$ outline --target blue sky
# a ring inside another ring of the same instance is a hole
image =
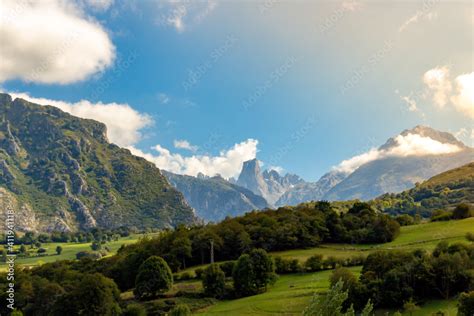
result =
[[[470,2],[415,1],[398,3],[375,1],[280,2],[271,0],[240,2],[196,2],[83,0],[69,6],[59,1],[54,8],[58,18],[71,18],[71,28],[90,27],[58,52],[47,36],[65,36],[60,30],[46,31],[38,45],[45,43],[44,54],[60,61],[42,64],[41,56],[7,52],[11,65],[30,63],[40,65],[40,72],[32,80],[20,71],[3,68],[0,72],[2,90],[49,100],[63,100],[62,108],[77,106],[73,113],[85,113],[76,102],[87,99],[90,109],[99,103],[108,106],[126,107],[143,120],[130,122],[126,111],[114,120],[113,107],[104,113],[90,111],[82,115],[104,121],[121,135],[130,132],[136,134],[122,143],[157,163],[159,167],[190,173],[199,171],[235,174],[241,162],[237,156],[249,158],[256,155],[265,167],[276,166],[309,180],[316,180],[325,172],[343,160],[363,153],[384,143],[386,139],[419,124],[454,133],[467,144],[472,145],[473,125],[473,8]],[[42,9],[26,7],[13,23],[21,23],[22,16],[34,9],[38,25],[54,23],[55,14],[48,21],[38,16]],[[21,36],[5,37],[7,45],[22,50]],[[81,35],[92,31],[89,41],[81,43]],[[12,26],[11,34],[22,33],[21,28]],[[78,68],[66,76],[61,67],[74,69]],[[33,41],[43,35],[39,30]]]

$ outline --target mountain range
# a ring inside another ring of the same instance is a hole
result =
[[[275,170],[261,170],[260,163],[257,158],[244,162],[237,180],[233,178],[226,180],[219,176],[209,177],[202,175],[195,177],[165,173],[172,184],[181,191],[200,217],[207,221],[215,221],[230,216],[240,215],[251,210],[289,205],[297,205],[304,202],[320,200],[340,201],[345,200],[371,200],[385,193],[398,193],[411,188],[416,184],[442,172],[461,166],[474,160],[474,150],[461,142],[449,133],[441,132],[425,126],[417,126],[387,140],[384,144],[364,155],[346,161],[326,173],[316,182],[307,182],[297,175],[291,174],[281,175]],[[361,160],[357,165],[346,168],[353,160]]]
[[[164,174],[172,185],[184,195],[190,206],[194,208],[198,216],[206,221],[212,221],[216,222],[222,220],[228,216],[238,216],[252,210],[260,210],[269,207],[267,201],[262,197],[245,188],[239,186],[226,180],[219,176],[209,177],[199,173],[197,177],[174,174],[170,172],[164,171]]]
[[[339,168],[335,168],[324,175],[315,183],[302,182],[285,192],[276,203],[277,206],[288,205],[293,205],[312,200],[351,200],[356,199],[367,200],[372,199],[385,193],[397,193],[410,188],[416,184],[445,171],[455,168],[474,161],[474,149],[467,146],[458,140],[450,133],[438,131],[426,126],[417,126],[410,130],[406,130],[397,136],[390,138],[384,145],[368,153],[373,157],[353,170],[348,171]]]
[[[56,107],[34,104],[18,98],[14,100],[7,94],[0,94],[0,208],[14,213],[17,231],[62,231],[87,230],[95,227],[112,228],[123,226],[145,229],[149,227],[158,228],[174,227],[180,224],[191,224],[197,221],[195,214],[180,192],[172,187],[154,164],[131,154],[129,150],[118,147],[107,140],[105,125],[94,120],[80,119],[62,111]],[[6,212],[1,211],[0,220],[5,220]]]
[[[449,133],[441,132],[425,126],[417,126],[389,139],[381,146],[365,154],[346,160],[326,173],[316,182],[307,182],[295,174],[282,175],[275,170],[262,170],[257,158],[244,162],[238,180],[200,174],[196,177],[176,174],[159,169],[152,163],[131,154],[129,150],[118,147],[107,140],[105,125],[94,120],[80,119],[51,106],[34,104],[18,98],[14,100],[7,94],[0,94],[0,208],[14,212],[18,231],[63,231],[86,230],[94,227],[113,228],[124,226],[141,229],[174,227],[180,224],[194,224],[203,221],[219,221],[229,216],[237,216],[249,211],[300,203],[315,200],[370,200],[387,193],[395,194],[411,188],[436,175],[474,161],[474,149],[465,145]],[[390,195],[389,205],[396,205],[402,198]],[[5,219],[5,212],[1,212],[0,220]]]

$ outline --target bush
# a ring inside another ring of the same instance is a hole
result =
[[[203,271],[205,271],[201,268],[197,268],[196,270],[195,268],[195,272],[196,278],[201,279],[202,277]]]
[[[56,252],[58,256],[59,255],[62,253],[63,248],[62,247],[58,245],[56,248]]]
[[[298,273],[303,271],[303,269],[300,263],[297,259],[284,259],[280,257],[276,257],[274,261],[275,261],[275,271],[277,274],[281,274]]]
[[[330,283],[331,287],[336,285],[337,282],[342,281],[343,285],[342,290],[346,291],[354,287],[357,283],[357,279],[355,276],[349,269],[345,268],[336,268],[332,273],[330,277]]]
[[[467,233],[466,234],[466,239],[471,242],[474,242],[474,233],[469,232]]]
[[[401,226],[406,226],[413,225],[415,222],[414,218],[411,216],[407,214],[403,214],[396,217],[395,219],[399,224]]]
[[[184,272],[179,276],[179,280],[190,280],[194,278],[189,272]]]
[[[431,216],[431,221],[448,221],[452,219],[453,217],[453,213],[449,211],[437,210],[435,212],[434,210]]]
[[[191,312],[188,306],[184,304],[181,304],[176,306],[170,311],[169,315],[172,316],[186,316],[191,315]]]
[[[235,261],[227,261],[225,262],[224,262],[219,265],[221,269],[224,273],[226,277],[232,277],[232,272],[234,268],[235,264]]]
[[[365,257],[362,255],[357,255],[355,256],[351,256],[353,257],[349,258],[346,265],[349,266],[356,266],[363,265],[365,261]]]
[[[306,260],[305,265],[306,269],[312,272],[319,271],[322,269],[323,263],[323,256],[319,254],[317,254],[312,256]]]
[[[157,256],[151,256],[140,265],[136,279],[134,293],[137,298],[142,298],[146,296],[154,296],[159,293],[170,290],[173,284],[173,278],[171,270],[165,260]]]
[[[461,293],[459,300],[458,307],[458,315],[461,316],[467,316],[474,315],[474,291],[469,292]]]
[[[123,311],[122,316],[145,316],[147,315],[146,310],[142,305],[138,304],[129,304],[131,305],[127,305],[126,309]]]
[[[219,298],[224,295],[225,287],[225,274],[220,268],[218,264],[212,264],[206,268],[202,276],[202,282],[205,295],[207,296]]]
[[[103,256],[101,254],[97,252],[86,251],[82,251],[77,253],[76,254],[76,259],[81,260],[79,259],[85,258],[89,258],[95,260],[99,259]]]
[[[43,254],[47,252],[48,251],[44,248],[39,248],[37,251],[38,254]]]
[[[471,217],[472,215],[470,208],[471,207],[467,204],[463,203],[456,206],[456,207],[453,211],[453,219],[463,219]]]

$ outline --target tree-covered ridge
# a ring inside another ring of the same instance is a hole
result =
[[[210,262],[211,239],[213,243],[215,261],[235,260],[242,254],[254,249],[262,249],[269,252],[273,251],[314,247],[323,242],[350,243],[370,243],[387,242],[392,240],[399,234],[399,224],[387,215],[374,211],[367,203],[357,203],[345,214],[335,212],[328,202],[318,202],[301,204],[297,207],[289,207],[258,212],[252,212],[240,217],[227,219],[217,224],[211,224],[189,228],[179,227],[172,231],[163,232],[159,236],[149,239],[144,239],[135,244],[124,247],[115,256],[98,261],[93,270],[98,271],[111,278],[117,283],[120,289],[125,290],[133,287],[137,269],[144,260],[153,255],[162,257],[174,272],[191,266]]]
[[[154,165],[141,158],[133,156],[129,151],[108,142],[105,125],[96,121],[77,118],[54,107],[37,105],[21,99],[12,100],[9,95],[1,94],[0,102],[0,203],[3,207],[15,210],[17,217],[18,229],[26,231],[70,231],[95,227],[112,228],[121,226],[136,227],[140,229],[151,227],[163,228],[195,222],[195,216],[181,194],[172,187]]]
[[[462,203],[474,205],[474,161],[461,167],[450,170],[435,176],[411,189],[398,194],[386,194],[374,200],[372,204],[377,208],[391,214],[419,214],[428,218],[434,210],[449,210]]]

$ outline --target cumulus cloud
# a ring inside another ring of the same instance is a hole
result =
[[[463,113],[467,115],[472,118],[474,118],[474,72],[469,73],[471,74],[466,74],[456,77],[456,94],[451,97],[451,101],[454,106],[458,111]]]
[[[399,135],[394,138],[394,145],[386,149],[379,149],[373,148],[367,152],[343,161],[337,166],[333,168],[334,170],[347,173],[351,173],[361,166],[369,162],[380,159],[390,157],[403,157],[414,156],[437,155],[455,153],[460,151],[463,149],[455,144],[443,143],[428,137],[410,133],[406,135]]]
[[[445,66],[446,67],[437,67],[426,72],[423,77],[423,81],[426,85],[432,92],[432,98],[434,103],[439,107],[444,107],[449,100],[449,96],[452,90],[452,86],[449,77],[449,68]]]
[[[0,49],[0,82],[13,79],[19,79],[24,81],[50,84],[55,83],[66,84],[83,80],[94,74],[101,72],[112,64],[115,57],[115,48],[105,29],[97,22],[85,14],[81,8],[73,3],[59,0],[39,1],[25,1],[3,0],[0,4],[0,37],[2,41],[2,49]],[[92,1],[97,3],[105,1]]]
[[[186,140],[174,140],[174,147],[178,149],[183,149],[188,150],[194,152],[195,152],[198,150],[198,146],[192,145]]]
[[[341,172],[350,173],[354,171],[362,165],[380,158],[381,156],[381,151],[375,148],[373,148],[367,152],[360,155],[358,155],[346,160],[343,160],[338,166],[334,167],[334,169]]]
[[[146,153],[132,146],[128,147],[134,155],[140,156],[154,163],[159,168],[170,171],[174,173],[196,176],[200,172],[206,175],[212,176],[218,174],[226,178],[234,177],[238,175],[242,167],[244,161],[256,158],[258,141],[253,139],[247,139],[246,141],[236,144],[231,148],[227,150],[222,150],[217,156],[203,155],[194,155],[186,157],[176,153],[172,153],[167,149],[159,145],[157,145],[152,148],[157,154]]]
[[[426,72],[423,77],[423,81],[427,88],[428,92],[427,96],[432,98],[434,104],[440,108],[450,105],[457,111],[474,119],[474,72],[460,75],[456,77],[453,83],[450,77],[450,72],[448,66],[436,67]]]
[[[107,125],[107,135],[110,141],[120,146],[131,146],[140,140],[142,136],[140,130],[152,124],[153,120],[149,115],[141,113],[137,111],[127,104],[113,103],[94,103],[84,100],[78,102],[72,103],[64,101],[32,97],[26,93],[8,93],[14,98],[21,98],[37,104],[46,105],[51,105],[57,107],[66,112],[78,117],[97,120]]]

